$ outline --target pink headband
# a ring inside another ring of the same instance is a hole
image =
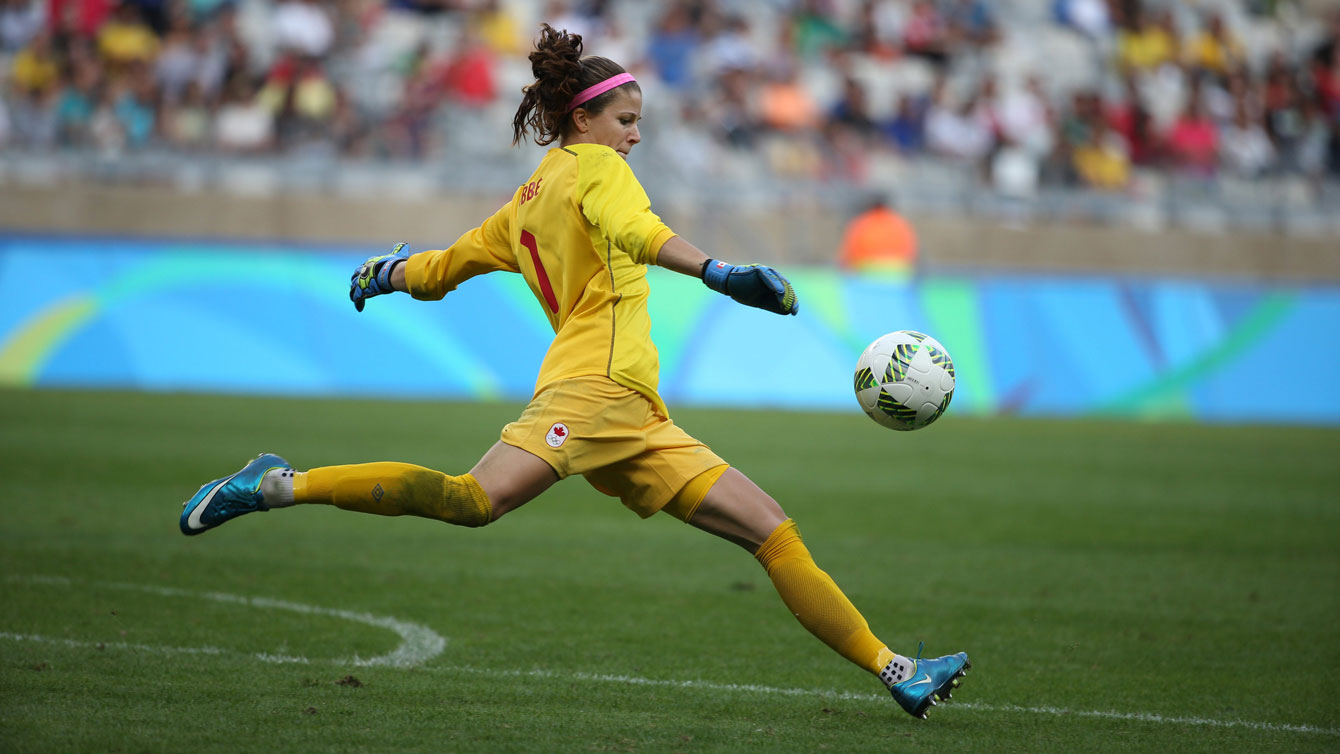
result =
[[[636,82],[635,78],[629,73],[625,72],[616,75],[583,90],[573,97],[565,112],[570,112],[582,104],[625,83]]]

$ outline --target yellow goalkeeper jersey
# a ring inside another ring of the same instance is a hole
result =
[[[511,200],[478,227],[464,234],[450,248],[413,254],[406,265],[406,281],[410,294],[420,300],[438,300],[472,276],[499,270],[522,273],[556,332],[538,375],[535,394],[559,379],[600,374],[649,398],[664,414],[667,410],[657,391],[659,369],[658,354],[651,339],[645,264],[655,264],[660,247],[675,234],[651,211],[649,199],[627,163],[616,151],[604,145],[578,144],[550,149],[528,181],[517,189]]]

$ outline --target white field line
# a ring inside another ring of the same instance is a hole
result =
[[[91,586],[152,594],[170,597],[188,597],[265,609],[278,609],[302,614],[334,617],[391,631],[401,637],[401,643],[389,653],[369,658],[352,657],[339,660],[342,665],[409,667],[420,665],[440,655],[445,648],[446,639],[425,626],[396,618],[315,606],[263,597],[251,597],[218,592],[204,592],[159,586],[106,582],[86,582]],[[74,584],[70,579],[45,576],[11,576],[8,581],[59,586],[70,586]],[[306,662],[305,658],[264,654],[257,657],[269,662]]]
[[[673,688],[700,689],[725,692],[785,696],[803,696],[854,701],[872,701],[893,703],[886,694],[870,694],[821,689],[786,688],[749,684],[732,684],[698,680],[665,680],[623,675],[601,674],[567,671],[560,672],[540,669],[530,670],[505,670],[464,666],[433,666],[422,669],[429,671],[471,674],[495,677],[532,678]],[[997,705],[975,702],[949,701],[941,708],[1054,716],[1070,716],[1164,724],[1184,725],[1340,736],[1340,729],[1301,724],[1288,724],[1229,719],[1171,716],[1149,713],[1074,710],[1050,706]]]
[[[186,596],[266,608],[284,609],[307,614],[334,616],[395,631],[404,639],[400,647],[386,655],[366,659],[354,658],[318,660],[323,664],[366,666],[412,667],[439,655],[445,647],[445,639],[426,627],[390,618],[260,598],[143,585],[103,583],[99,586],[172,596]],[[734,684],[700,680],[675,680],[570,671],[498,669],[459,665],[440,665],[422,669],[435,672],[477,675],[496,678],[529,678],[652,687],[690,689],[760,695],[821,698],[888,703],[886,695],[819,689],[786,688],[751,684]],[[1049,706],[994,705],[982,702],[948,702],[948,708],[980,711],[1064,717],[1068,716],[1150,723],[1340,736],[1340,729],[1309,725],[1162,715],[1156,713],[1078,710]],[[250,654],[210,647],[171,647],[109,642],[97,642],[0,632],[0,639],[43,643],[74,648],[116,649],[158,654],[245,655],[266,663],[313,664],[307,657],[260,653]],[[9,577],[9,581],[70,585],[71,580],[55,577]],[[406,661],[426,655],[423,660]]]

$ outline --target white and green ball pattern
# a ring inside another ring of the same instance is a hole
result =
[[[855,370],[855,392],[862,409],[879,424],[895,430],[913,430],[928,426],[941,416],[949,405],[955,388],[955,370],[947,351],[937,340],[919,332],[904,330],[886,334],[872,342],[861,355]]]

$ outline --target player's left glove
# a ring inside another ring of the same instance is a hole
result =
[[[710,259],[704,265],[702,276],[705,284],[711,289],[729,296],[739,303],[784,315],[795,315],[798,311],[798,302],[796,294],[788,280],[771,267],[754,264],[738,266]]]
[[[398,243],[390,253],[369,258],[351,275],[350,291],[349,295],[357,311],[363,311],[366,299],[378,295],[394,292],[391,282],[391,275],[395,268],[409,258],[410,252],[407,243]]]

